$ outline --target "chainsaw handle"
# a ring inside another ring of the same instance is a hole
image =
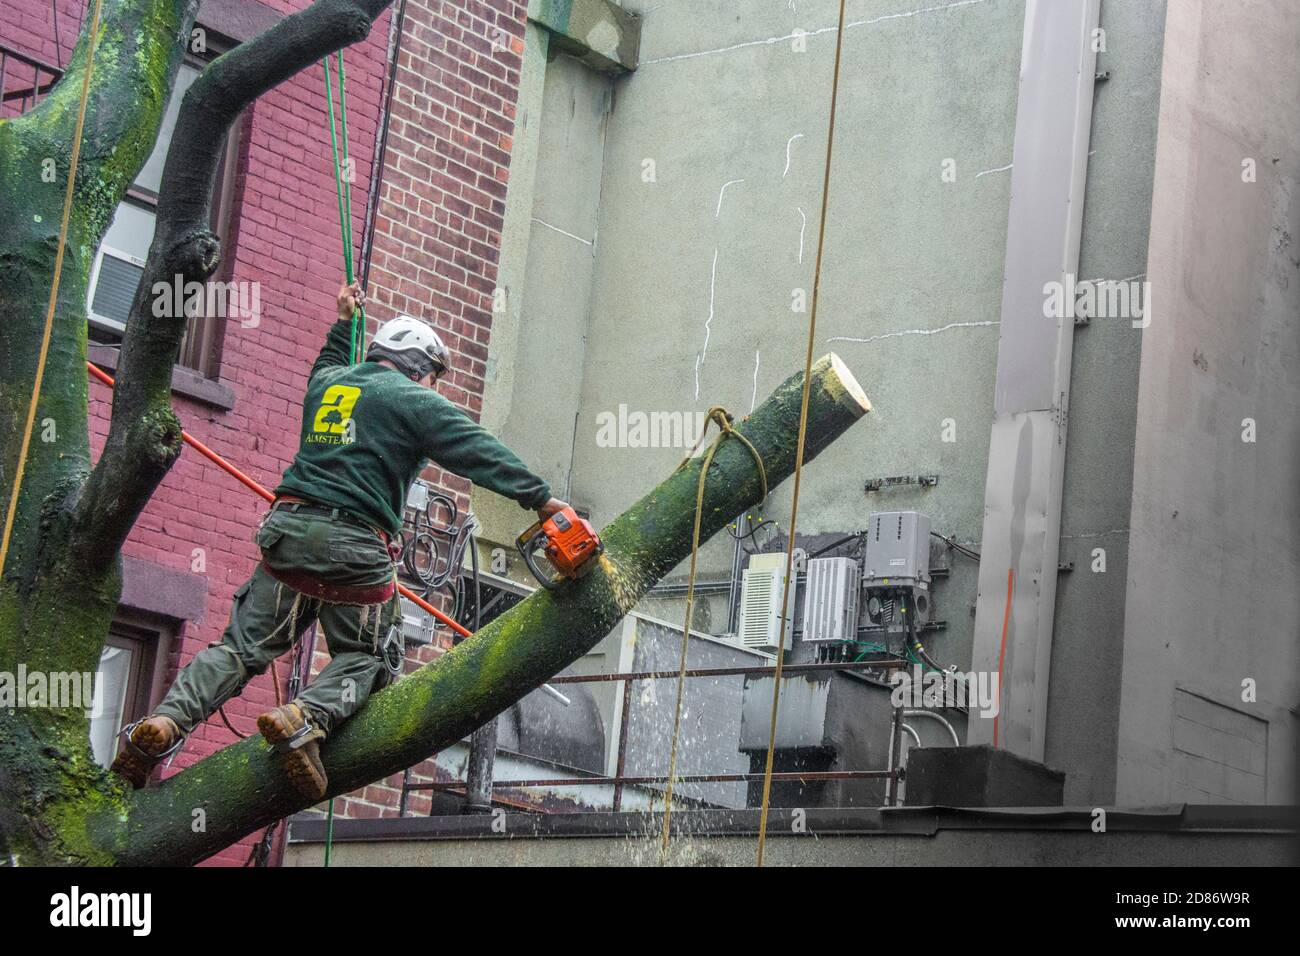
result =
[[[558,590],[563,583],[564,579],[558,576],[547,576],[534,560],[534,555],[540,542],[544,542],[546,538],[545,532],[541,529],[543,523],[540,519],[518,536],[516,545],[527,567],[542,586],[549,590]]]

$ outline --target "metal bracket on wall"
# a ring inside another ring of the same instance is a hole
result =
[[[930,474],[928,475],[883,477],[874,479],[868,479],[864,485],[864,493],[871,493],[880,491],[884,488],[905,485],[917,485],[924,488],[934,487],[939,481],[939,474]]]

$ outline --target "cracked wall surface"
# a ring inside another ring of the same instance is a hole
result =
[[[803,361],[817,240],[837,6],[834,0],[715,2],[692,0],[628,0],[622,6],[641,17],[640,63],[632,74],[611,81],[560,55],[547,66],[534,205],[508,214],[530,220],[519,340],[509,356],[492,345],[496,363],[512,365],[509,395],[488,382],[487,413],[500,412],[504,438],[599,524],[622,510],[685,454],[686,448],[606,447],[599,442],[599,419],[620,409],[694,414],[719,403],[738,416]],[[857,0],[848,6],[815,352],[837,351],[862,383],[875,408],[865,425],[822,455],[804,477],[799,535],[846,533],[865,527],[871,510],[919,509],[931,515],[935,529],[977,549],[982,526],[1024,10],[1023,0]],[[1140,333],[1119,322],[1095,322],[1077,333],[1061,554],[1077,568],[1060,582],[1047,761],[1070,774],[1068,801],[1108,800],[1114,790],[1115,736],[1097,730],[1116,721]],[[1096,94],[1080,273],[1117,279],[1144,274],[1164,3],[1104,4],[1108,44],[1098,63],[1112,73]],[[976,565],[950,553],[951,575],[936,586],[936,616],[949,624],[928,642],[940,659],[969,667]],[[726,579],[732,542],[720,537],[701,552],[699,580]],[[867,478],[938,473],[938,486],[863,493]],[[699,598],[714,633],[726,627],[725,594]],[[763,514],[786,526],[790,505],[789,486],[773,494]],[[1109,542],[1107,574],[1086,570],[1099,535]],[[506,542],[522,520],[515,508],[494,525],[496,540]],[[675,601],[658,600],[648,611],[671,621],[681,613]],[[527,339],[528,316],[558,321]]]

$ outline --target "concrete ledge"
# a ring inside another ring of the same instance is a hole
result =
[[[123,588],[119,603],[127,608],[161,616],[176,621],[196,621],[202,618],[206,609],[208,587],[206,579],[200,575],[166,568],[135,557],[123,556]]]
[[[197,20],[197,25],[214,31],[236,43],[243,43],[264,32],[284,17],[281,14],[258,0],[202,0]]]
[[[1297,811],[1294,807],[1178,806],[1143,809],[1108,809],[1104,834],[1092,831],[1093,808],[985,809],[939,808],[772,810],[769,817],[769,857],[776,865],[1015,865],[1031,861],[1036,865],[1284,865],[1296,861]],[[661,816],[647,813],[509,814],[335,821],[332,861],[337,865],[637,865],[656,862]],[[759,810],[674,812],[674,864],[753,865]],[[285,865],[320,865],[327,823],[323,817],[301,815],[291,818]]]
[[[528,17],[549,32],[553,49],[570,54],[597,72],[613,74],[623,74],[636,70],[639,53],[640,19],[607,0],[529,0]]]
[[[193,370],[178,365],[173,367],[171,387],[173,392],[214,408],[229,411],[235,406],[235,393],[230,387],[219,381],[206,378]],[[111,373],[116,372],[120,351],[117,347],[108,346],[91,343],[88,347],[87,358],[97,366]]]

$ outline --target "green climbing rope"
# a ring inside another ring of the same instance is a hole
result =
[[[324,72],[334,174],[344,256],[346,281],[350,286],[354,281],[354,252],[352,238],[352,217],[351,186],[353,175],[349,158],[345,74],[343,51],[337,53],[338,65],[339,115],[336,123],[333,91],[331,85],[330,58],[328,53],[322,61]],[[350,362],[356,363],[364,346],[365,315],[363,306],[359,305],[352,317],[350,349]],[[330,798],[327,812],[327,830],[324,851],[324,866],[329,867],[331,862],[334,825],[334,799]],[[340,160],[340,130],[342,142],[342,164]],[[347,169],[347,177],[343,175],[341,167]]]
[[[346,282],[350,285],[354,280],[351,189],[353,176],[348,154],[347,116],[344,61],[342,51],[338,55],[339,119],[336,126],[329,54],[323,60],[335,183],[345,263]],[[359,306],[352,320],[350,359],[355,365],[364,346],[364,306]],[[342,134],[342,163],[340,163],[339,132]],[[345,180],[340,166],[347,168],[348,175]]]

